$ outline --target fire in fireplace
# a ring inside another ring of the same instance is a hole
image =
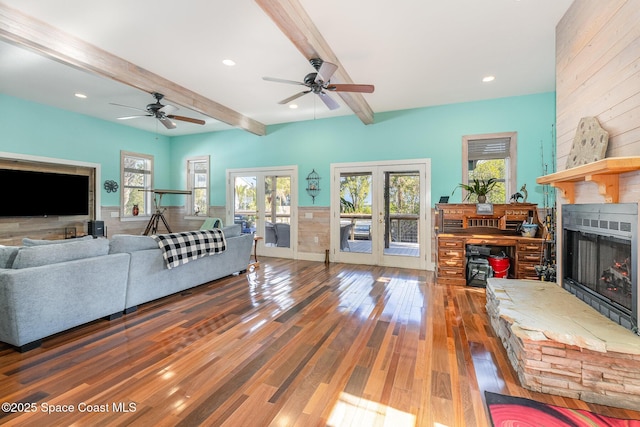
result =
[[[562,205],[563,239],[563,287],[607,317],[638,334],[638,308],[640,297],[637,284],[637,238],[638,204],[583,204],[583,205]]]

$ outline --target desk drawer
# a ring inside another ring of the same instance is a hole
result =
[[[464,257],[464,250],[461,248],[440,248],[438,252],[438,256],[440,260],[449,259],[463,259]]]
[[[528,252],[541,253],[542,251],[542,243],[530,242],[518,242],[517,247],[517,251],[518,253],[523,252]]]
[[[532,263],[527,262],[525,263],[519,262],[517,268],[517,279],[526,279],[539,280],[539,279],[535,270],[535,266],[540,264],[538,262]]]
[[[440,258],[438,262],[438,265],[443,268],[456,268],[461,270],[462,272],[464,269],[464,263],[462,258]]]
[[[462,249],[464,248],[464,244],[463,239],[457,239],[441,238],[439,239],[438,240],[438,248],[441,249]]]
[[[517,257],[518,261],[521,262],[539,264],[542,262],[542,255],[540,252],[536,252],[526,253],[518,252]]]
[[[439,266],[437,278],[437,282],[441,284],[459,284],[466,285],[466,279],[463,268],[454,268]]]
[[[436,282],[441,285],[460,285],[465,286],[466,284],[466,278],[462,277],[439,277],[441,276],[437,277]]]

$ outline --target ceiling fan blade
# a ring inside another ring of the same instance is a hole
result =
[[[153,116],[148,114],[146,115],[139,115],[131,116],[119,117],[116,119],[121,120],[126,120],[138,118],[143,117],[153,117]]]
[[[283,83],[289,84],[302,85],[306,85],[305,83],[289,80],[276,78],[268,77],[263,77],[263,80],[268,81]]]
[[[280,104],[286,104],[312,91],[308,90],[296,94],[285,99],[277,103]]]
[[[179,110],[179,108],[169,104],[165,105],[161,108],[158,111],[163,113],[167,115],[171,114]]]
[[[139,111],[141,111],[146,113],[146,110],[135,107],[130,106],[121,104],[113,103],[108,103],[111,105],[127,108],[132,109]]]
[[[206,122],[203,120],[188,117],[172,115],[168,115],[166,116],[170,119],[176,120],[193,123],[195,124],[204,125]]]
[[[168,129],[172,129],[176,128],[176,125],[168,117],[164,116],[160,117],[158,117],[158,120]]]
[[[327,62],[323,62],[318,71],[315,81],[318,82],[320,79],[324,82],[328,82],[338,67],[337,65]]]
[[[347,92],[352,92],[373,93],[374,91],[374,85],[360,84],[329,84],[325,89],[330,91]]]
[[[325,104],[330,110],[334,110],[338,108],[339,108],[339,104],[327,94],[323,92],[321,92],[317,94]]]

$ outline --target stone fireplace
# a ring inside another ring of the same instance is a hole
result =
[[[536,391],[570,397],[601,404],[640,410],[640,339],[638,335],[638,309],[640,299],[637,274],[638,203],[596,203],[590,204],[566,204],[561,207],[562,222],[561,271],[558,283],[523,281],[490,278],[487,287],[487,311],[493,328],[505,347],[508,357],[523,387]]]
[[[638,204],[571,204],[562,206],[562,224],[563,234],[562,257],[563,263],[562,286],[574,295],[605,316],[637,334],[638,330],[638,310],[640,298],[637,280],[637,238]]]

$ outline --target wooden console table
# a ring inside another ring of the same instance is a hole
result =
[[[509,277],[521,279],[538,279],[534,266],[542,264],[543,256],[543,239],[538,237],[523,237],[515,230],[519,224],[530,219],[539,226],[538,235],[542,234],[538,219],[537,205],[525,203],[493,205],[493,214],[476,214],[476,204],[436,204],[437,219],[436,223],[437,239],[437,281],[443,284],[466,285],[466,267],[467,245],[493,246],[503,248],[511,262]]]

